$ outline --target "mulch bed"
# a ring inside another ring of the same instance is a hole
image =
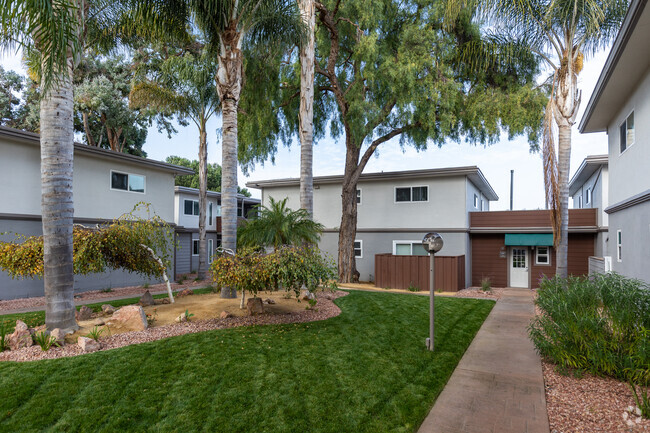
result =
[[[341,311],[332,301],[347,294],[347,292],[338,291],[333,293],[318,293],[315,309],[300,311],[295,313],[281,314],[263,314],[256,316],[233,317],[222,319],[199,320],[150,328],[143,331],[138,331],[119,334],[100,339],[102,351],[161,339],[176,336],[212,330],[255,325],[282,324],[300,323],[324,320],[339,315]],[[0,361],[31,361],[75,356],[84,354],[77,344],[67,344],[62,347],[54,347],[47,351],[42,351],[38,345],[13,351],[7,351],[0,353]]]

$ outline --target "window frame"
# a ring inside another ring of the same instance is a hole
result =
[[[628,128],[627,124],[630,117],[634,118],[633,119],[633,129],[635,132],[634,115],[634,109],[632,109],[618,126],[619,134],[619,154],[621,155],[624,153],[632,146],[636,143],[636,134],[634,134],[634,139],[631,144],[627,142],[627,134]],[[625,134],[621,133],[621,129],[624,125],[625,129]],[[625,138],[625,149],[622,148],[623,142],[623,138]]]
[[[412,240],[404,239],[402,240],[394,240],[392,241],[393,245],[392,250],[392,255],[397,255],[396,252],[396,248],[398,244],[407,244],[407,243],[411,245],[411,254],[409,255],[414,255],[413,252],[413,245],[416,244],[422,245],[422,241],[420,240]],[[428,253],[424,256],[428,256],[429,254]]]
[[[394,192],[393,196],[395,204],[402,203],[429,203],[429,185],[411,185],[409,186],[394,186]],[[423,200],[413,201],[413,188],[426,188],[427,200]],[[397,189],[407,189],[407,187],[410,191],[410,201],[397,201]]]
[[[582,192],[578,197],[578,208],[581,209],[583,208],[583,201]]]
[[[622,262],[622,229],[621,231],[620,229],[616,231],[616,244],[617,258],[617,262]]]
[[[213,262],[214,258],[214,244],[213,239],[209,238],[208,240],[207,238],[207,243],[208,249],[207,253],[208,257],[208,263],[210,264]]]
[[[210,200],[210,202],[208,202],[208,220],[209,220],[208,224],[211,226],[213,223],[213,204]]]
[[[536,265],[545,266],[551,266],[551,253],[550,246],[536,246],[535,249],[535,263]],[[540,256],[546,256],[547,260],[547,262],[540,262],[539,259]],[[546,253],[544,254],[540,254],[539,249],[541,248],[546,248]]]
[[[146,194],[147,188],[147,184],[146,175],[139,174],[135,173],[131,173],[123,171],[110,169],[109,174],[109,189],[112,191],[126,192],[131,193],[142,194]],[[117,188],[113,188],[112,181],[113,173],[116,173],[127,176],[127,190]],[[136,191],[130,190],[130,176],[138,176],[143,178],[144,184],[144,191],[140,192],[141,191]]]
[[[199,256],[200,250],[200,239],[192,239],[192,256]],[[194,253],[195,249],[194,247],[196,244],[196,253]]]
[[[477,209],[478,209],[479,199],[478,195],[475,192],[474,195],[474,208]]]
[[[591,186],[590,187],[586,189],[586,193],[585,204],[591,204],[592,200],[592,195],[593,195]]]
[[[356,188],[356,192],[357,206],[362,205],[362,189],[360,188]]]
[[[355,259],[362,259],[363,257],[363,240],[359,239],[355,239],[353,244],[353,248],[355,256]],[[360,251],[360,255],[357,255],[356,252],[357,249]],[[358,241],[359,245],[359,249],[355,246]]]
[[[198,200],[184,198],[183,201],[183,215],[188,216],[199,216],[200,212],[200,209],[198,204]],[[195,208],[194,203],[196,203],[196,207],[198,211],[198,213],[194,214],[195,213],[189,214],[188,215],[185,211],[185,202],[189,201],[193,202],[192,206],[193,212]]]

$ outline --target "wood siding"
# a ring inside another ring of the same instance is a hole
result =
[[[472,265],[472,286],[481,286],[481,280],[485,277],[489,277],[493,287],[506,287],[508,283],[509,261],[508,249],[505,245],[505,234],[471,234]],[[589,257],[594,255],[595,247],[595,235],[590,233],[575,233],[569,234],[568,269],[569,275],[589,275]],[[539,281],[544,276],[551,278],[555,275],[556,263],[556,255],[554,249],[550,247],[551,259],[551,265],[536,265],[535,260],[535,247],[529,247],[529,265],[530,287],[535,288],[539,287]],[[506,252],[505,257],[500,257],[501,250]]]
[[[411,286],[417,287],[421,290],[429,290],[429,256],[400,256],[389,254],[376,254],[375,259],[375,285],[382,288],[407,289]],[[435,256],[435,286],[436,290],[455,292],[465,288],[465,256]]]
[[[470,212],[470,228],[523,228],[530,227],[551,229],[550,218],[550,211],[546,210],[535,210],[523,211],[500,211],[478,212]],[[569,209],[569,227],[597,227],[597,209]]]

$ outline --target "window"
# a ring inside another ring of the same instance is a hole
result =
[[[199,255],[199,246],[200,242],[199,239],[193,239],[192,242],[192,255],[197,256]]]
[[[586,199],[585,203],[588,204],[590,204],[592,200],[592,189],[590,188],[589,187],[586,191]]]
[[[184,200],[184,214],[187,215],[194,215],[198,216],[199,214],[199,202],[196,200]]]
[[[354,252],[355,258],[363,258],[362,240],[355,240],[354,243]]]
[[[583,203],[582,196],[581,194],[578,198],[578,208],[581,209],[583,207]]]
[[[417,186],[413,187],[395,187],[395,202],[424,202],[428,201],[428,186]]]
[[[213,211],[213,203],[211,202],[209,202],[208,209],[209,221],[209,225],[212,225]]]
[[[485,211],[485,205],[484,200],[481,200],[481,211]]]
[[[238,217],[242,217],[243,216],[243,212],[242,207],[238,202],[237,207],[237,215]]]
[[[474,196],[474,208],[478,208],[478,201],[479,199],[477,195],[475,193]]]
[[[421,256],[429,254],[424,248],[421,241],[393,241],[393,255],[419,255]]]
[[[635,141],[634,120],[634,112],[632,112],[627,118],[620,126],[620,152],[622,153],[629,147],[633,145]]]
[[[536,264],[541,265],[550,265],[550,250],[548,246],[539,246],[537,247],[536,248]]]
[[[212,263],[213,259],[213,251],[214,253],[213,244],[213,239],[208,239],[208,263]]]
[[[361,193],[361,189],[356,189],[356,201],[358,205],[360,205],[362,201],[361,197],[362,197]]]
[[[617,230],[617,239],[616,237],[617,243],[617,260],[618,262],[622,262],[622,232],[621,230]]]
[[[145,176],[111,171],[111,189],[133,192],[141,193],[145,193]]]

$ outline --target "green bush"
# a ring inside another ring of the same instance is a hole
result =
[[[489,277],[483,277],[481,281],[481,290],[485,292],[490,292],[492,288],[491,283],[491,281]]]
[[[606,274],[586,277],[542,279],[536,303],[543,312],[533,320],[529,329],[530,335],[539,353],[560,366],[588,371],[594,374],[606,375],[640,384],[650,383],[650,287],[637,280],[628,279],[616,274]]]

